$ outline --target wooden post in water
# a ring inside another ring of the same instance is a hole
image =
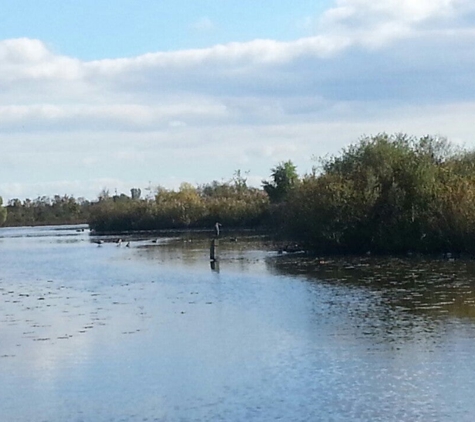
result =
[[[218,259],[218,252],[219,240],[217,239],[213,239],[211,240],[210,251],[210,260],[213,261],[217,261]]]

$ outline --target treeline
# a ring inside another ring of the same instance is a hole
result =
[[[51,225],[88,223],[89,215],[91,204],[92,203],[82,198],[77,199],[72,196],[65,195],[63,196],[57,195],[52,198],[44,196],[33,200],[29,199],[22,200],[18,199],[9,200],[7,205],[0,210],[0,225],[2,222],[2,209],[5,216],[3,223],[6,226]]]
[[[320,171],[304,176],[276,211],[281,229],[288,235],[304,243],[307,247],[321,252],[342,253],[363,253],[367,251],[378,253],[407,253],[464,252],[475,253],[475,152],[458,150],[444,139],[425,137],[417,139],[402,135],[382,135],[366,138],[344,150],[341,155],[322,160]]]
[[[122,231],[201,228],[212,228],[217,221],[228,228],[249,228],[261,226],[268,217],[269,211],[269,199],[265,192],[260,189],[247,186],[246,180],[238,170],[231,182],[216,182],[196,187],[184,182],[177,191],[165,189],[161,187],[157,188],[153,198],[140,199],[140,191],[136,189],[130,197],[125,195],[115,196],[102,195],[91,209],[89,222],[90,228],[98,232],[117,232]]]
[[[281,163],[271,170],[271,181],[263,181],[262,189],[249,188],[240,173],[229,183],[214,183],[199,187],[183,184],[177,192],[159,188],[154,198],[146,200],[123,197],[103,198],[91,209],[90,226],[98,231],[147,230],[170,228],[210,228],[217,220],[226,227],[266,227],[278,236],[296,241],[305,248],[324,253],[396,253],[475,252],[475,153],[456,148],[444,139],[433,137],[414,138],[403,134],[395,135],[382,134],[372,137],[367,137],[343,150],[340,155],[322,159],[312,173],[300,177],[291,161]]]
[[[303,248],[321,253],[407,253],[464,252],[475,253],[475,152],[458,149],[444,139],[433,137],[414,138],[409,136],[380,134],[372,137],[366,137],[345,149],[337,156],[320,159],[312,173],[299,177],[296,168],[291,161],[281,163],[271,170],[271,179],[262,183],[262,188],[250,188],[239,170],[229,182],[213,182],[199,187],[184,183],[177,191],[158,187],[153,195],[141,199],[140,189],[132,189],[130,197],[124,194],[110,196],[106,190],[93,203],[71,197],[39,198],[34,201],[10,201],[5,208],[7,212],[7,225],[88,222],[91,228],[99,232],[116,232],[146,230],[208,228],[219,222],[226,228],[266,228],[276,235],[299,243]]]

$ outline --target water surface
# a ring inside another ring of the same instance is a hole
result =
[[[0,406],[3,420],[11,422],[120,421],[466,421],[474,420],[475,366],[475,282],[473,261],[357,258],[335,259],[280,255],[271,250],[266,239],[258,236],[238,237],[237,241],[225,235],[220,241],[220,262],[212,268],[209,261],[209,240],[206,235],[156,238],[135,236],[117,245],[111,236],[100,247],[83,227],[0,228]]]

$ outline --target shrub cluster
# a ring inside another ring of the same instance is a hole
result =
[[[177,191],[158,188],[153,199],[133,199],[125,196],[108,198],[103,198],[92,206],[89,222],[90,227],[98,232],[108,232],[148,230],[196,228],[213,227],[217,221],[228,227],[257,227],[263,224],[268,212],[268,197],[262,190],[247,187],[245,184],[212,182],[214,183],[197,188],[187,183],[183,183]]]
[[[317,251],[345,253],[361,253],[367,251],[379,253],[405,253],[409,251],[427,253],[446,251],[461,252],[475,252],[475,153],[457,150],[444,139],[425,137],[417,139],[402,135],[382,135],[366,138],[344,150],[342,154],[322,161],[321,171],[305,176],[297,187],[293,189],[284,205],[278,209],[278,222],[289,236],[296,238]]]

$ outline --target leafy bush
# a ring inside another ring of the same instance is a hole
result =
[[[370,138],[366,138],[344,150],[341,155],[322,162],[322,173],[305,176],[301,184],[296,187],[281,213],[280,221],[287,234],[318,250],[347,253],[371,251],[381,253],[400,253],[410,251],[428,252],[443,251],[475,251],[475,160],[472,152],[457,151],[444,139],[428,137],[416,139],[401,135],[390,136],[383,134]]]

